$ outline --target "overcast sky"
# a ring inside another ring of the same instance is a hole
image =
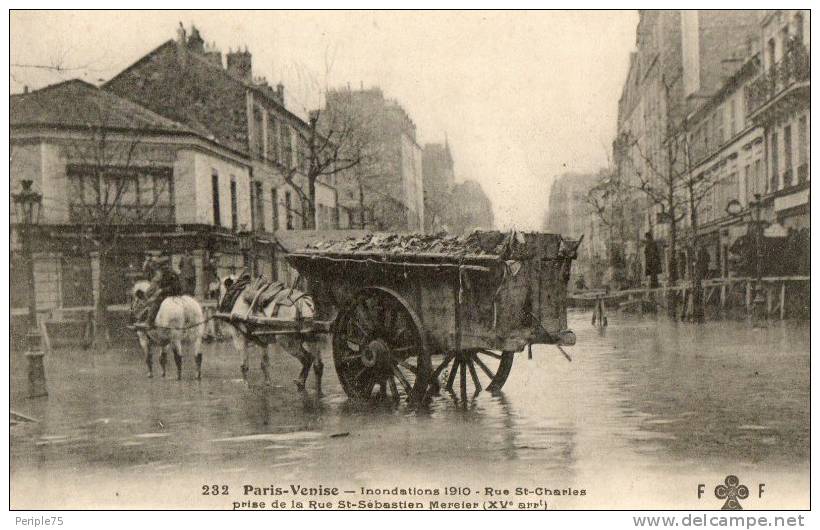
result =
[[[224,53],[241,45],[252,51],[254,74],[264,76],[273,84],[281,80],[285,84],[288,106],[296,111],[316,105],[322,86],[380,86],[387,97],[398,99],[416,123],[419,143],[443,141],[446,133],[454,153],[456,180],[477,179],[493,202],[497,225],[502,228],[540,229],[553,177],[566,171],[590,171],[604,165],[615,128],[618,99],[634,43],[637,12],[584,12],[153,12],[131,13],[101,12],[13,12],[11,18],[11,65],[61,65],[67,72],[12,66],[11,90],[15,93],[77,76],[99,84],[175,35],[179,21],[198,26],[206,42],[215,42]]]

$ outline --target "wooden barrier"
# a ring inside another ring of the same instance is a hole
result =
[[[594,290],[570,292],[568,300],[586,302],[595,301],[594,311],[598,313],[598,306],[600,302],[624,300],[620,306],[648,302],[661,305],[665,304],[669,292],[678,292],[684,307],[684,316],[691,314],[693,303],[693,293],[692,282],[683,281],[673,285],[666,285],[656,288],[639,288],[616,291]],[[732,295],[737,291],[744,301],[745,308],[747,315],[751,315],[754,287],[758,280],[750,277],[709,278],[701,282],[704,290],[703,303],[707,306],[718,293],[717,306],[722,310],[726,309]],[[810,282],[810,276],[785,276],[781,277],[765,277],[761,278],[767,316],[778,316],[781,320],[787,317],[786,306],[787,284],[794,283]]]

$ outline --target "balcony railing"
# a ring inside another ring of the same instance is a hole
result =
[[[782,92],[797,83],[810,80],[810,56],[803,45],[795,45],[784,57],[747,86],[745,90],[746,104],[749,114],[755,112]]]

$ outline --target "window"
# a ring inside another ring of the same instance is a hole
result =
[[[723,119],[723,113],[719,111],[713,115],[713,119],[715,135],[715,149],[722,145],[725,140],[724,136]]]
[[[798,152],[798,183],[802,183],[808,181],[808,162],[807,157],[808,153],[807,126],[807,120],[806,116],[801,116],[798,123],[798,144],[797,148]]]
[[[68,180],[68,201],[70,222],[75,223],[104,222],[114,224],[145,223],[174,223],[173,169],[169,167],[142,167],[108,166],[102,167],[80,164],[70,164],[65,167]]]
[[[255,200],[256,220],[256,229],[264,231],[264,216],[263,195],[262,182],[255,182],[255,192],[254,196]]]
[[[252,113],[253,123],[251,134],[251,149],[252,153],[260,158],[264,156],[264,124],[263,111],[254,105]]]
[[[784,162],[783,185],[785,187],[792,185],[792,136],[791,125],[784,127],[784,134],[783,138],[784,148]]]
[[[777,185],[779,178],[779,157],[778,136],[776,132],[773,132],[771,136],[771,172],[772,170],[771,176],[770,191],[774,191],[777,189]]]
[[[278,200],[278,193],[276,188],[272,188],[271,192],[272,212],[272,230],[275,231],[279,229],[279,223]]]
[[[251,180],[249,183],[249,202],[251,218],[251,225],[250,229],[253,230],[256,228],[256,222],[255,199],[255,193],[254,184]]]
[[[277,127],[277,120],[273,115],[269,115],[267,126],[268,131],[267,138],[268,142],[267,151],[267,157],[277,162],[279,161],[279,145]]]
[[[785,57],[786,54],[789,49],[789,32],[788,23],[780,30],[781,46],[781,57]]]
[[[232,230],[236,231],[238,227],[237,197],[237,186],[235,177],[231,176],[230,189],[231,213],[231,226]]]
[[[290,127],[283,123],[280,123],[280,133],[281,153],[280,162],[286,167],[290,167],[292,163],[292,140]]]
[[[293,221],[293,213],[292,209],[291,192],[286,190],[285,196],[286,218],[286,230],[294,230]]]
[[[221,225],[220,205],[219,180],[219,176],[217,171],[213,169],[212,176],[212,201],[213,223],[216,227]]]
[[[773,70],[776,62],[776,44],[774,38],[770,38],[767,45],[768,61],[768,67],[771,72]]]
[[[704,156],[706,156],[710,151],[711,146],[710,141],[710,121],[707,117],[704,124]]]
[[[744,168],[742,185],[740,191],[740,196],[742,204],[746,205],[750,202],[752,182],[751,181],[752,176],[751,171],[751,165],[746,165]]]
[[[730,137],[734,137],[737,132],[736,113],[736,102],[734,98],[729,99],[729,117]]]
[[[753,187],[750,196],[750,200],[754,198],[754,194],[763,193],[763,182],[764,177],[763,172],[762,160],[758,159],[754,161]]]
[[[296,163],[299,170],[304,172],[304,174],[307,174],[307,168],[306,164],[307,158],[306,154],[307,152],[307,143],[301,134],[297,134],[297,146],[296,157],[297,159]]]
[[[804,44],[804,23],[803,14],[799,12],[794,15],[794,22],[796,39],[799,44]]]

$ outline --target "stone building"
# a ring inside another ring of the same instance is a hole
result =
[[[661,190],[685,171],[683,143],[675,141],[685,129],[686,118],[717,92],[725,80],[738,70],[749,55],[759,30],[757,11],[744,10],[718,11],[704,10],[641,10],[636,34],[636,51],[631,54],[629,69],[618,105],[617,131],[613,149],[616,175],[628,186],[637,188],[644,184]],[[662,204],[637,191],[633,203],[634,209],[641,212],[642,218],[633,231],[638,235],[650,230],[665,248],[664,271],[668,275],[672,231],[670,219],[685,216],[684,200],[681,196],[668,204]],[[634,259],[641,256],[636,245]],[[676,207],[674,212],[669,212],[670,206]]]
[[[239,231],[254,233],[251,253],[255,256],[252,263],[262,273],[271,276],[271,256],[275,250],[273,232],[303,228],[305,211],[298,188],[304,191],[307,157],[306,137],[309,125],[285,107],[283,84],[271,87],[264,78],[254,76],[251,53],[247,49],[228,52],[224,65],[221,53],[212,46],[207,48],[198,30],[193,26],[189,35],[180,25],[176,40],[169,40],[147,54],[106,83],[103,88],[146,107],[163,116],[203,131],[216,142],[243,154],[250,162],[250,182],[241,190],[251,198],[250,220],[235,227]],[[337,227],[337,205],[333,177],[318,180],[315,226],[321,229]],[[293,175],[295,186],[286,182],[285,175]],[[214,183],[225,178],[221,174],[213,173]]]
[[[490,230],[494,228],[494,216],[491,202],[478,182],[470,179],[456,183],[450,193],[452,199],[450,211],[446,214],[447,230],[450,234],[460,235],[477,229]]]
[[[764,130],[751,120],[744,100],[745,90],[760,72],[760,58],[756,53],[733,75],[726,80],[713,97],[703,103],[688,119],[689,177],[701,187],[702,192],[695,195],[701,199],[696,202],[698,229],[698,247],[708,252],[709,260],[707,277],[727,276],[730,271],[730,249],[736,240],[746,233],[748,219],[727,213],[729,201],[738,200],[745,210],[754,200],[755,194],[766,194]],[[687,216],[681,223],[682,235],[691,238],[691,217]],[[687,265],[695,258],[684,251]],[[689,271],[682,270],[684,277]]]
[[[422,169],[422,151],[416,139],[416,125],[400,104],[394,100],[386,99],[381,89],[377,88],[354,90],[345,88],[328,91],[324,115],[349,115],[367,138],[365,155],[366,162],[340,175],[337,184],[339,191],[339,203],[351,212],[349,220],[349,228],[362,228],[362,220],[368,229],[400,231],[404,230],[423,231],[425,226]]]
[[[451,192],[455,184],[454,160],[450,149],[449,142],[445,139],[445,143],[425,143],[422,153],[422,167],[426,228],[427,232],[437,232],[443,229],[447,223],[446,219],[450,204]]]
[[[92,289],[103,270],[104,301],[109,304],[125,303],[134,281],[142,275],[141,267],[146,255],[171,254],[178,266],[180,255],[190,250],[196,273],[196,294],[205,295],[207,258],[218,253],[222,271],[244,265],[236,228],[250,224],[252,215],[250,196],[252,167],[246,157],[234,146],[218,142],[203,130],[167,118],[126,99],[77,79],[10,97],[10,185],[12,193],[19,191],[22,180],[32,180],[34,189],[43,194],[42,216],[32,238],[35,261],[36,302],[39,308],[92,306],[101,293]],[[11,296],[12,307],[25,306],[28,297],[19,227],[12,217]]]
[[[575,286],[578,279],[582,276],[586,285],[590,287],[597,287],[606,283],[609,277],[608,241],[612,239],[611,227],[604,225],[588,201],[589,192],[601,180],[601,173],[567,173],[556,177],[551,185],[547,209],[543,225],[545,231],[558,234],[571,239],[585,238],[578,250],[578,258],[573,263],[571,287]]]
[[[743,245],[750,245],[753,237],[750,226],[758,207],[765,226],[762,272],[768,275],[791,275],[808,274],[810,217],[810,152],[809,137],[810,117],[809,12],[796,10],[774,10],[760,13],[759,33],[755,41],[754,52],[739,71],[725,82],[719,91],[689,118],[694,158],[692,172],[697,179],[717,183],[699,206],[698,245],[709,253],[710,276],[753,275],[756,271],[752,263],[744,263]],[[738,201],[741,211],[731,216],[726,210],[730,201]],[[779,254],[776,260],[769,259],[769,251]],[[760,195],[760,203],[755,202],[755,195]]]
[[[767,157],[767,176],[764,190],[768,219],[787,229],[808,229],[810,224],[810,15],[808,10],[770,10],[761,17],[759,29],[761,69],[757,78],[746,86],[745,103],[749,120],[763,130],[765,150]]]

